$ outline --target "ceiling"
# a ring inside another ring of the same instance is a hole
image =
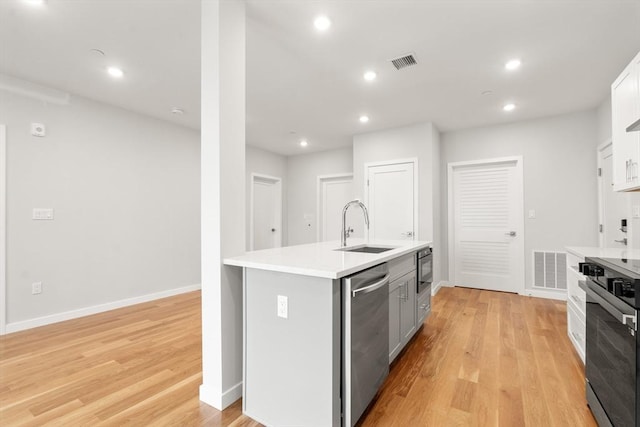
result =
[[[433,122],[441,131],[446,131],[529,119],[594,108],[608,96],[611,82],[640,48],[640,0],[599,0],[503,0],[395,1],[371,0],[311,1],[295,0],[247,0],[247,143],[285,155],[350,146],[354,134],[427,121]],[[32,8],[20,0],[0,0],[0,73],[6,74],[198,129],[200,118],[199,0],[49,0],[43,8]],[[410,52],[416,55],[418,66],[397,71],[387,60]],[[313,18],[323,12],[333,21],[329,31],[319,34],[313,27]],[[118,64],[126,71],[123,79],[114,82],[103,71],[110,64]],[[522,59],[521,69],[507,73],[503,63],[515,57]],[[361,77],[366,69],[374,69],[379,77],[370,84]],[[501,110],[507,101],[518,105],[510,114]],[[184,115],[171,114],[172,106],[184,109]],[[357,118],[364,113],[371,119],[362,125]],[[297,143],[304,138],[310,145],[303,149]],[[105,56],[90,51],[99,48]]]

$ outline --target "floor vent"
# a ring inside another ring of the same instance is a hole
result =
[[[533,251],[534,278],[534,287],[548,289],[557,289],[566,290],[567,286],[566,267],[566,252]]]
[[[412,66],[417,65],[417,61],[413,53],[409,54],[407,54],[390,60],[390,61],[394,66],[397,70],[398,70]]]

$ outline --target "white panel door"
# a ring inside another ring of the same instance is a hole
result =
[[[601,199],[600,213],[602,229],[600,247],[626,247],[622,240],[627,237],[627,234],[621,231],[621,220],[627,218],[629,196],[625,193],[613,191],[613,164],[612,145],[608,145],[605,149],[600,152],[600,165],[601,171],[599,179]]]
[[[522,228],[522,169],[517,167],[518,160],[509,163],[481,164],[454,167],[452,172],[454,243],[454,285],[509,292],[518,292],[524,290],[523,273],[524,258]]]
[[[281,246],[281,185],[279,180],[267,179],[254,176],[252,191],[253,195],[252,202],[252,245],[251,250],[268,249]]]
[[[415,207],[415,193],[414,166],[413,162],[372,166],[367,167],[367,206],[370,217],[370,239],[413,240],[415,235],[415,222],[416,218]]]
[[[320,241],[340,240],[341,229],[342,225],[342,210],[346,203],[353,199],[353,181],[352,177],[344,178],[330,178],[324,179],[320,178],[320,216],[319,220],[320,226]],[[361,217],[363,216],[352,208],[347,211],[347,219],[346,223],[347,227],[355,230],[353,235],[357,234],[363,236],[362,229],[364,225],[363,221],[354,216],[357,212]]]

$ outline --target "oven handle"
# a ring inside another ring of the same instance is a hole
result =
[[[588,286],[586,290],[588,296],[594,300],[601,306],[610,314],[614,317],[621,323],[628,326],[632,327],[637,332],[637,319],[635,311],[633,315],[629,315],[622,312],[591,289]]]

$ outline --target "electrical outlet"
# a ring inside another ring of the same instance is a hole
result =
[[[42,282],[35,282],[33,283],[32,284],[32,294],[34,295],[43,293],[42,292]]]
[[[279,295],[277,297],[277,313],[278,317],[284,318],[288,318],[288,297]]]
[[[51,208],[33,208],[32,215],[32,219],[35,220],[53,220],[54,218],[54,210]]]

